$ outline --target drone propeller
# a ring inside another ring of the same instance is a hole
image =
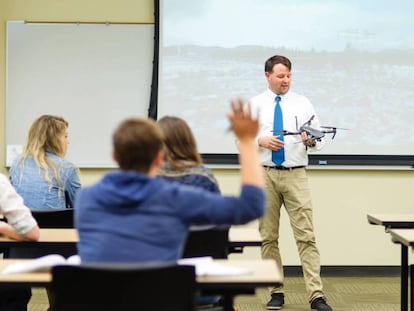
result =
[[[309,120],[302,125],[303,126],[310,126],[311,124],[311,123],[315,117],[315,115],[312,115]]]
[[[330,129],[335,130],[339,129],[340,130],[349,130],[348,128],[344,128],[332,126],[320,126],[320,128]]]
[[[274,130],[271,132],[276,133],[283,133],[284,136],[293,135],[298,135],[302,133],[300,132],[292,132],[285,130]]]
[[[343,128],[330,126],[320,126],[320,128],[326,129],[328,129],[322,132],[327,133],[331,133],[333,134],[331,138],[334,139],[337,133],[338,128],[340,130],[348,130],[347,128]]]

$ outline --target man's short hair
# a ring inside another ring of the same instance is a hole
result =
[[[163,149],[163,135],[160,129],[154,120],[138,118],[131,118],[125,120],[118,126],[113,135],[113,145],[115,157],[119,165],[122,170],[132,170],[144,173],[148,173],[155,158],[159,151]]]
[[[274,65],[279,64],[286,66],[291,72],[292,66],[291,62],[287,57],[279,55],[275,55],[266,60],[265,65],[265,72],[272,72],[273,70]]]

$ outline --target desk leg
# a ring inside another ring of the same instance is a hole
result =
[[[410,265],[410,310],[413,311],[414,311],[414,302],[413,304],[414,298],[414,266],[412,265]]]
[[[229,293],[225,293],[227,294],[223,295],[223,310],[226,311],[234,311],[233,307],[233,303],[234,299],[233,294]]]
[[[409,274],[408,267],[408,247],[402,244],[401,245],[401,311],[408,311],[408,272]]]

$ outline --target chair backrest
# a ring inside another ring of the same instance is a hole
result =
[[[56,266],[52,268],[52,280],[50,289],[51,299],[51,310],[56,311],[111,311],[115,310],[158,311],[195,311],[195,297],[196,289],[195,270],[193,266],[181,266],[174,264],[163,265],[143,264],[118,264],[104,264],[72,266],[68,265],[62,266]]]
[[[219,259],[227,258],[228,256],[229,243],[228,236],[230,226],[226,225],[221,226],[216,226],[206,229],[191,229],[188,236],[185,246],[182,258],[208,256]]]
[[[73,208],[55,209],[42,209],[36,208],[31,210],[33,216],[36,220],[40,228],[74,228],[73,213]]]

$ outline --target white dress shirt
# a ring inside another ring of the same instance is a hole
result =
[[[281,106],[283,117],[283,124],[284,128],[279,130],[286,130],[292,132],[297,132],[302,125],[314,116],[310,126],[319,130],[319,121],[313,106],[309,100],[305,97],[290,91],[281,96]],[[269,89],[268,90],[252,98],[250,101],[253,114],[259,113],[259,132],[256,138],[256,142],[260,137],[273,135],[273,128],[274,110],[276,103],[275,99],[277,95]],[[308,164],[308,151],[319,150],[324,146],[324,140],[316,141],[316,147],[307,147],[302,143],[300,135],[289,135],[284,137],[285,160],[281,165],[286,167],[305,166]],[[271,150],[265,148],[259,147],[260,158],[262,165],[271,166],[275,166],[271,159]],[[279,135],[276,131],[275,135]]]

